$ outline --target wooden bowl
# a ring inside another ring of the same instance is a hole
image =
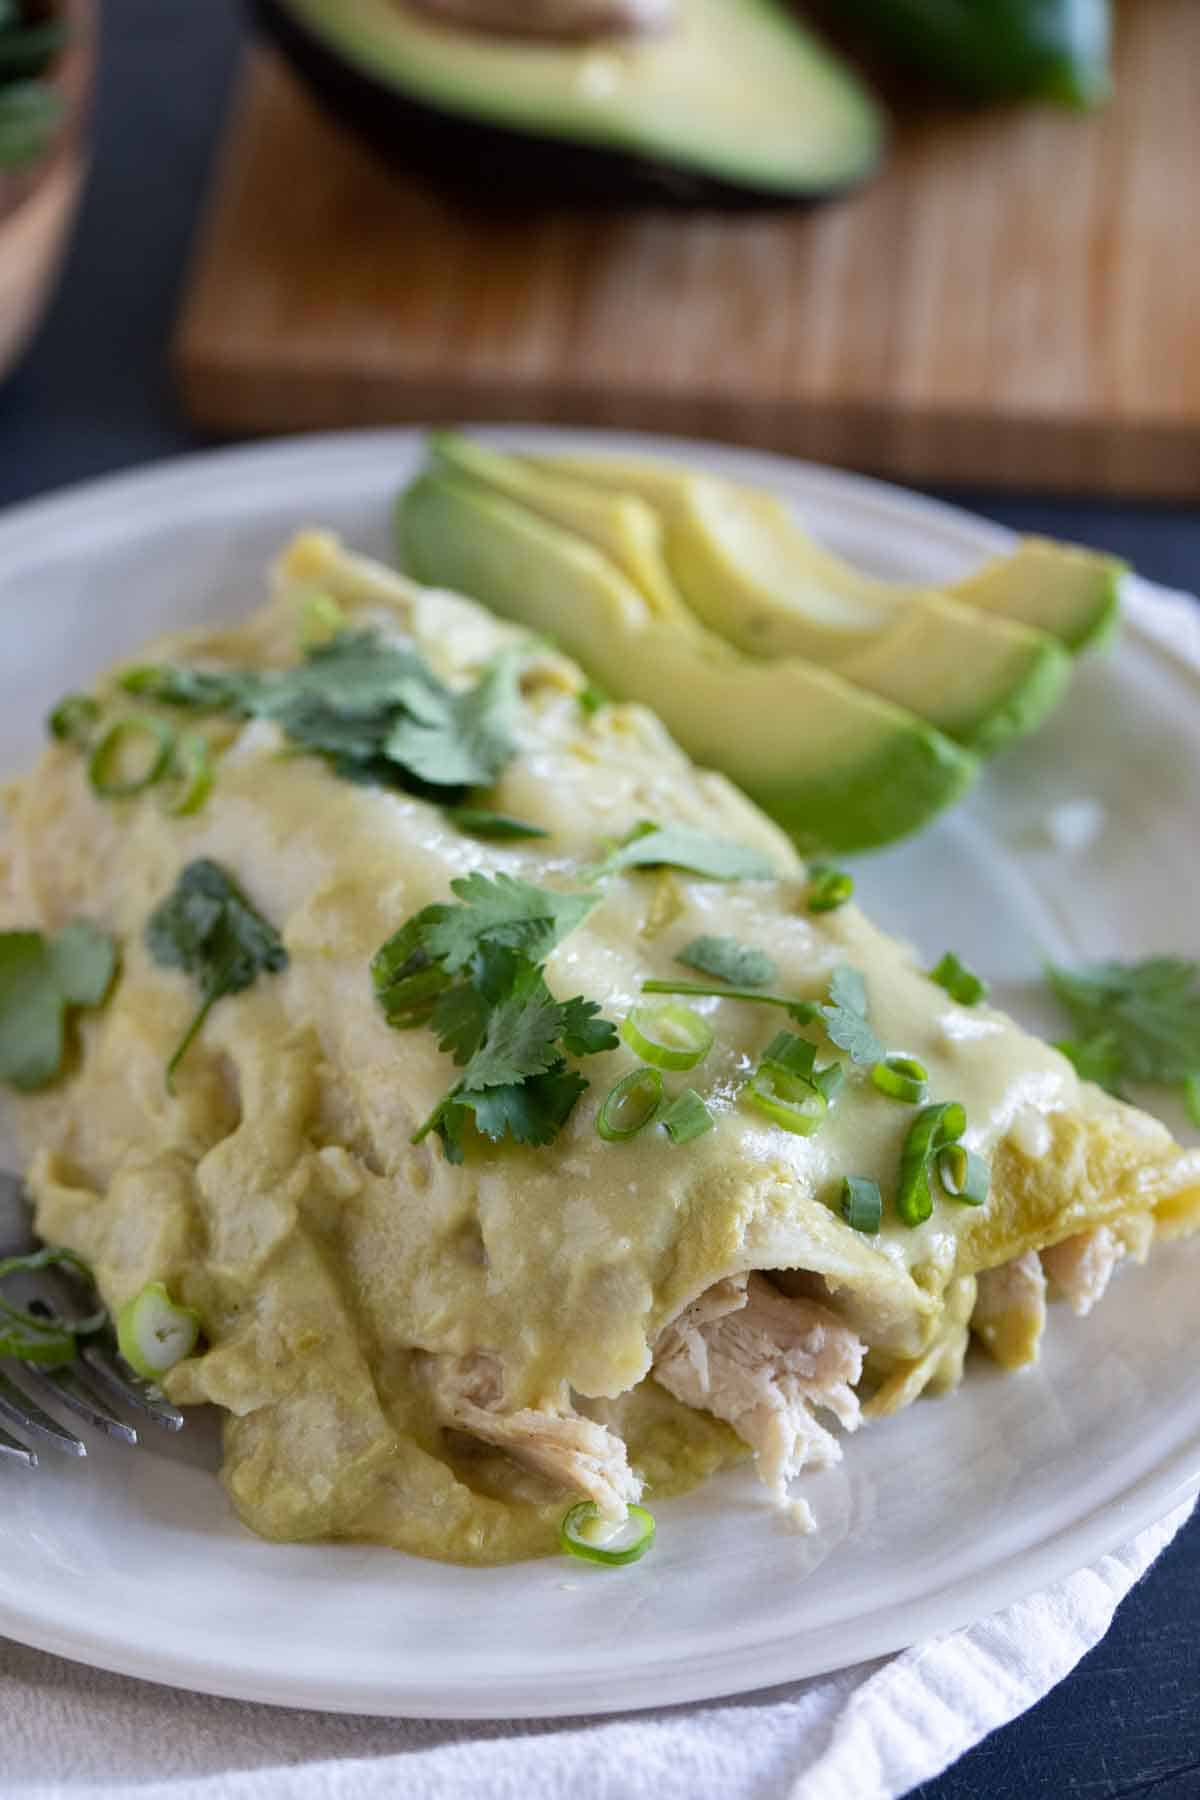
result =
[[[0,175],[0,378],[15,364],[32,334],[51,291],[81,191],[87,158],[87,123],[95,59],[95,0],[58,0],[71,24],[71,39],[49,76],[66,102],[63,124],[49,153],[29,170]]]

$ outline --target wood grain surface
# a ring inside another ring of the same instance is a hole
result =
[[[563,420],[721,437],[924,481],[990,482],[1180,498],[1200,495],[1200,7],[1197,0],[1128,0],[1120,10],[1117,99],[1088,120],[1048,109],[928,110],[900,121],[888,166],[874,183],[848,200],[811,211],[744,215],[550,212],[507,219],[486,215],[383,168],[324,119],[273,60],[252,58],[241,85],[176,340],[177,372],[194,422],[219,431],[278,430],[461,418]]]

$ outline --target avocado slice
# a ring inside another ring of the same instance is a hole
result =
[[[436,461],[521,503],[546,520],[578,535],[610,558],[657,612],[669,618],[684,612],[684,602],[674,584],[665,559],[662,522],[655,510],[635,495],[605,490],[535,467],[528,462],[453,433],[432,432],[427,441]]]
[[[997,557],[946,591],[963,603],[993,615],[1037,626],[1053,635],[1075,653],[1101,645],[1114,633],[1119,619],[1121,582],[1129,566],[1116,556],[1032,536],[1023,540],[1014,552]]]
[[[791,834],[802,850],[852,851],[873,847],[917,830],[964,791],[978,770],[975,758],[909,714],[796,659],[770,666],[745,658],[701,627],[682,607],[675,617],[662,617],[609,557],[584,540],[476,481],[436,469],[418,478],[398,501],[397,529],[402,565],[420,582],[455,588],[560,643],[610,692],[652,707],[688,753],[732,778]]]
[[[395,159],[468,189],[476,201],[576,198],[717,204],[778,203],[832,194],[862,182],[880,159],[883,115],[853,75],[809,33],[783,0],[678,0],[661,32],[573,42],[507,36],[446,24],[411,0],[255,0],[258,17],[317,95],[350,126]]]
[[[699,620],[748,655],[769,658],[800,656],[920,716],[967,747],[988,752],[1035,728],[1062,697],[1069,679],[1070,657],[1049,634],[963,604],[937,590],[901,586],[866,576],[814,542],[775,497],[685,469],[634,461],[605,463],[592,492],[614,495],[632,491],[657,507],[664,524],[667,565],[680,593]],[[540,459],[525,479],[535,494],[538,481],[581,488],[599,465]]]

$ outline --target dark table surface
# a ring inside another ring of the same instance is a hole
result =
[[[194,227],[242,33],[233,0],[107,0],[94,170],[61,287],[27,362],[0,390],[0,506],[94,475],[197,447],[173,395],[166,353]],[[919,1791],[922,1800],[999,1800],[1024,1793],[1108,1800],[1200,1794],[1200,1514],[1125,1602],[1109,1635],[1050,1696]],[[1013,526],[1111,547],[1152,578],[1189,589],[1200,585],[1200,511],[995,494],[946,495]]]

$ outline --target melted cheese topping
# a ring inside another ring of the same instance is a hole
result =
[[[548,839],[501,846],[462,836],[439,809],[406,795],[346,784],[315,758],[281,754],[273,727],[212,728],[224,746],[213,796],[194,818],[166,817],[152,795],[115,805],[96,799],[76,753],[57,745],[9,796],[0,856],[0,923],[54,928],[85,914],[121,938],[122,978],[106,1009],[81,1021],[82,1056],[70,1080],[14,1109],[31,1154],[40,1232],[90,1258],[114,1307],[155,1279],[201,1313],[210,1347],[167,1378],[176,1400],[212,1400],[228,1410],[226,1481],[243,1517],[266,1536],[361,1536],[460,1560],[495,1561],[549,1548],[562,1498],[500,1457],[446,1439],[431,1408],[424,1359],[487,1353],[502,1368],[506,1408],[557,1407],[574,1396],[608,1410],[660,1491],[705,1475],[739,1449],[730,1431],[645,1383],[657,1334],[712,1283],[749,1268],[808,1270],[905,1400],[962,1359],[968,1277],[1097,1222],[1163,1209],[1174,1230],[1195,1222],[1200,1174],[1158,1126],[1079,1083],[1069,1063],[992,1010],[962,1011],[854,907],[810,916],[801,864],[776,829],[720,777],[695,771],[646,711],[617,705],[585,718],[573,665],[533,650],[524,679],[519,752],[488,803],[546,827]],[[994,1160],[993,1195],[982,1210],[941,1199],[922,1228],[904,1228],[889,1206],[910,1113],[854,1068],[824,1126],[810,1139],[782,1132],[738,1096],[783,1015],[745,1002],[697,1000],[717,1032],[713,1052],[687,1076],[716,1114],[716,1129],[680,1148],[654,1129],[623,1145],[600,1141],[594,1121],[603,1096],[635,1059],[625,1047],[585,1063],[591,1086],[552,1146],[486,1148],[454,1168],[433,1138],[414,1148],[410,1135],[454,1079],[430,1031],[391,1031],[373,998],[368,959],[391,932],[468,870],[504,871],[552,888],[579,886],[579,867],[642,817],[689,824],[768,852],[779,879],[728,886],[665,870],[611,877],[600,905],[549,959],[547,979],[560,998],[583,993],[619,1020],[649,977],[686,976],[675,954],[700,932],[729,935],[770,952],[782,990],[819,1000],[840,961],[863,972],[877,1036],[928,1067],[932,1095],[965,1105],[968,1145]],[[411,636],[443,676],[463,680],[516,634],[455,597],[424,593],[312,536],[285,563],[281,598],[242,629],[155,646],[150,655],[267,666],[295,661],[295,595],[317,582],[363,623]],[[222,863],[285,937],[289,968],[218,1004],[167,1095],[163,1067],[197,1001],[191,982],[151,961],[141,939],[147,915],[194,857]],[[849,1230],[836,1207],[843,1175],[873,1175],[885,1195],[885,1227],[875,1240]]]

